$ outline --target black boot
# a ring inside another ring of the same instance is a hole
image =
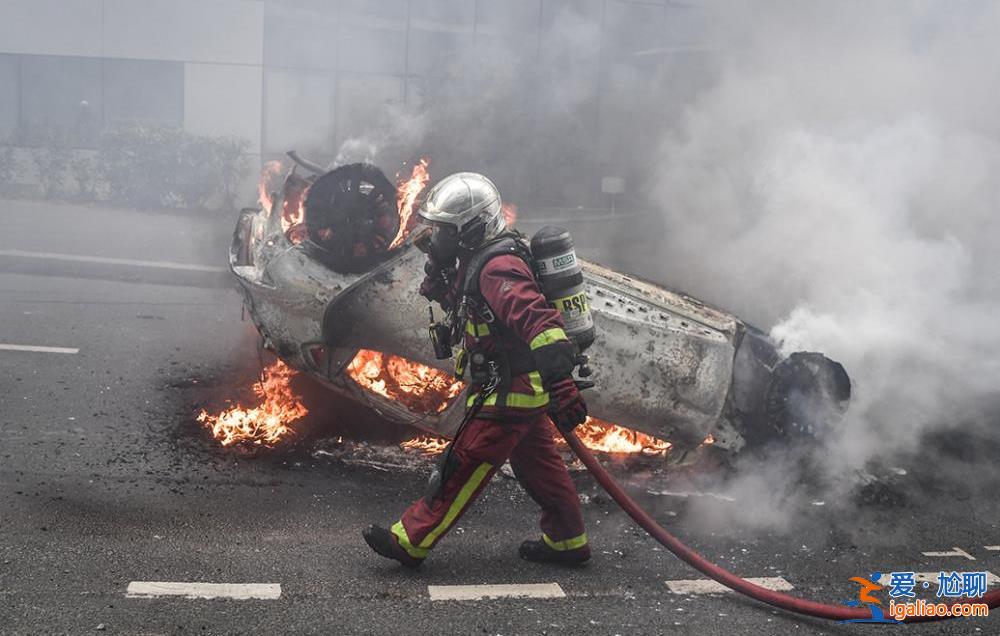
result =
[[[562,551],[553,549],[542,540],[525,540],[519,548],[519,556],[523,559],[534,562],[543,562],[567,565],[581,565],[590,559],[592,553],[588,544],[576,549]]]
[[[417,568],[422,564],[423,560],[411,556],[399,545],[397,537],[388,530],[377,525],[372,525],[362,531],[363,537],[368,545],[377,553],[384,557],[395,560],[410,568]]]

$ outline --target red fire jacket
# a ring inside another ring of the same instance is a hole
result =
[[[561,314],[549,305],[536,282],[529,266],[519,257],[512,255],[500,255],[489,260],[480,272],[480,293],[497,320],[507,327],[514,337],[527,345],[532,350],[555,342],[568,340]],[[542,385],[541,374],[537,370],[512,377],[506,400],[505,418],[518,419],[536,417],[545,411],[549,401],[549,394]],[[466,326],[464,348],[469,349],[476,345],[478,335],[478,347],[488,353],[503,347],[511,351],[513,343],[506,343],[498,337],[496,326],[470,319]],[[497,415],[499,409],[497,404],[498,394],[494,393],[487,398],[481,412],[483,416]],[[458,287],[464,277],[464,264],[459,271],[458,281],[453,293],[460,294]],[[467,399],[467,405],[471,405],[477,394],[471,393]]]

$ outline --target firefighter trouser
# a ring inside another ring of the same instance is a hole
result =
[[[542,510],[540,524],[545,542],[555,550],[577,550],[588,545],[578,496],[565,464],[555,445],[554,437],[557,433],[547,416],[543,414],[527,421],[509,422],[478,418],[470,421],[454,446],[445,477],[439,484],[431,483],[426,495],[411,505],[392,529],[401,546],[414,558],[424,558],[428,552],[454,525],[490,480],[497,469],[509,458],[518,480]]]

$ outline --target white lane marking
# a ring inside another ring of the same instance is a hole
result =
[[[428,585],[428,592],[431,601],[454,600],[477,600],[503,598],[564,598],[566,595],[557,583],[541,583],[537,584],[500,584],[478,585],[448,585],[444,586]]]
[[[937,584],[940,571],[934,572],[914,572],[914,580],[921,583]],[[1000,578],[991,572],[986,572],[987,580],[987,585],[990,586],[1000,583]],[[879,578],[878,583],[884,585],[888,585],[891,579],[891,572],[886,572]]]
[[[126,593],[126,597],[133,598],[154,598],[166,596],[177,596],[193,599],[209,599],[224,598],[237,600],[258,599],[271,600],[281,598],[281,584],[239,584],[211,583],[134,581],[129,583]]]
[[[194,264],[165,261],[155,261],[93,256],[69,254],[0,249],[0,256],[10,256],[79,262],[120,265],[150,267],[167,269],[212,272],[227,272],[227,268]]]
[[[732,592],[731,589],[712,579],[695,579],[693,580],[676,580],[666,581],[666,585],[674,594],[714,594]],[[795,588],[788,581],[781,577],[758,577],[745,579],[750,582],[770,590],[779,591],[789,591]]]
[[[974,562],[976,559],[968,553],[956,546],[950,551],[933,551],[921,552],[922,556],[935,557],[964,557]]]
[[[9,344],[0,344],[0,350],[48,353],[75,354],[79,352],[79,348],[40,346]]]
[[[1000,551],[1000,545],[992,545],[988,546],[983,546],[985,550],[992,551]]]

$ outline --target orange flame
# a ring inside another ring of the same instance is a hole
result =
[[[432,456],[440,454],[447,448],[448,440],[434,436],[425,435],[401,443],[399,446],[405,450],[410,450],[417,451],[428,456]]]
[[[295,372],[279,360],[263,370],[262,379],[254,384],[253,391],[261,400],[261,404],[254,408],[246,408],[239,404],[216,415],[211,415],[203,409],[196,419],[211,430],[213,437],[225,446],[241,443],[268,446],[272,446],[292,432],[290,424],[306,415],[308,411],[291,389],[290,382]]]
[[[502,204],[501,209],[507,226],[509,227],[513,226],[517,219],[518,215],[518,208],[515,204],[507,202]]]
[[[463,383],[444,372],[398,356],[365,349],[361,349],[347,367],[347,374],[362,387],[384,397],[400,402],[412,411],[427,413],[439,413],[446,409],[451,400],[463,390]]]
[[[305,216],[304,204],[311,184],[305,180],[289,177],[285,184],[281,221],[282,229],[293,243],[299,243],[306,236],[306,229],[303,223]]]
[[[639,454],[657,456],[666,456],[672,447],[671,443],[640,432],[594,418],[589,417],[585,423],[577,427],[574,431],[587,448],[593,451],[614,454]],[[443,438],[431,436],[421,436],[399,444],[405,450],[414,450],[426,455],[435,455],[443,452],[449,442]],[[565,445],[565,440],[558,434],[555,438],[557,443]]]
[[[279,174],[282,166],[280,162],[272,160],[265,163],[262,168],[259,183],[259,196],[258,201],[264,210],[270,213],[273,205],[273,201],[270,192],[270,181]]]
[[[399,213],[400,224],[398,233],[390,245],[390,250],[401,244],[411,230],[410,222],[417,198],[426,186],[430,177],[428,170],[429,161],[428,157],[422,157],[413,167],[409,179],[403,181],[397,172],[397,205]]]
[[[586,422],[577,427],[574,431],[587,448],[591,450],[608,453],[657,455],[665,456],[672,447],[671,443],[643,433],[592,417],[588,417]],[[560,436],[557,441],[565,443]]]

